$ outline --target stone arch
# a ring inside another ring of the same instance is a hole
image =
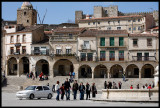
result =
[[[28,57],[22,57],[19,62],[19,70],[20,74],[27,74],[29,71],[29,63],[30,65]]]
[[[139,78],[139,69],[137,65],[133,64],[129,64],[126,68],[126,70],[125,77],[128,78]]]
[[[17,59],[14,57],[12,57],[8,59],[7,63],[8,67],[7,66],[8,70],[7,74],[10,75],[17,75],[18,68]]]
[[[123,67],[121,65],[117,64],[113,65],[110,69],[110,77],[113,78],[122,78],[123,71]]]
[[[104,65],[100,64],[96,66],[94,70],[94,78],[105,78],[103,77],[107,78],[107,74],[108,76],[107,71],[107,67]]]
[[[146,64],[142,66],[141,71],[141,77],[144,78],[154,78],[153,74],[154,76],[154,66],[150,64]]]
[[[54,63],[53,68],[54,76],[69,76],[69,73],[74,71],[74,66],[72,62],[70,60],[66,59],[60,59],[58,60]]]
[[[50,75],[49,72],[49,62],[48,61],[44,59],[41,59],[37,61],[35,66],[35,70],[37,73],[38,76],[42,71],[44,73],[42,74],[49,76]]]
[[[92,78],[92,70],[90,66],[85,64],[83,65],[81,65],[78,70],[78,78]]]

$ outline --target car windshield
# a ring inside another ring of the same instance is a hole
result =
[[[35,90],[36,86],[29,86],[24,90]]]

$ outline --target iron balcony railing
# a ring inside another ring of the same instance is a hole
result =
[[[46,51],[36,50],[31,50],[31,55],[45,55],[49,56],[50,52],[49,54],[49,49],[46,49]]]
[[[132,61],[156,61],[156,57],[154,56],[132,56]]]

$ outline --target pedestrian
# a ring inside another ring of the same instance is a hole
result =
[[[65,91],[64,84],[62,84],[62,86],[60,88],[61,100],[65,99],[64,98]]]
[[[132,86],[131,84],[130,89],[133,89],[133,85]]]
[[[155,87],[154,82],[153,80],[152,82],[152,88],[154,88]]]
[[[73,84],[72,88],[74,95],[74,100],[76,100],[77,92],[78,88],[78,84],[76,79]]]
[[[80,100],[84,100],[84,98],[85,86],[84,87],[83,82],[81,82],[79,87],[80,95]]]
[[[47,86],[49,86],[49,83],[47,83]]]
[[[146,88],[148,89],[152,89],[151,84]]]
[[[41,72],[39,76],[40,79],[38,80],[42,81],[43,80],[42,75],[43,77],[43,72]]]
[[[104,85],[104,89],[107,89],[107,82],[105,80]]]
[[[139,84],[137,84],[137,89],[139,89]]]
[[[70,72],[69,74],[70,76],[70,80],[72,77],[72,72]]]
[[[67,77],[65,83],[64,81],[64,86],[65,90],[66,100],[70,100],[70,87],[71,89],[70,82],[69,83],[68,79]]]
[[[112,87],[112,82],[109,82],[109,89],[113,88]]]
[[[72,72],[72,76],[74,80],[75,77],[75,72]]]
[[[122,84],[119,80],[118,87],[119,85],[119,89],[121,89]]]
[[[123,73],[123,81],[125,81],[125,73]]]
[[[87,81],[86,86],[86,100],[88,100],[88,97],[90,101],[90,94],[91,88],[89,84],[88,83]]]
[[[97,89],[96,88],[95,83],[93,83],[91,88],[92,94],[92,98],[95,98],[97,93]]]
[[[38,75],[37,71],[36,70],[35,74],[36,80]]]
[[[60,91],[59,81],[58,80],[56,86],[55,84],[55,89],[57,93],[56,100],[59,101],[59,97]]]
[[[146,82],[145,87],[146,90],[148,88],[148,84]]]

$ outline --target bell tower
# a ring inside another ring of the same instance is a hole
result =
[[[23,26],[30,26],[36,24],[37,24],[37,11],[34,9],[33,8],[32,4],[29,2],[23,2],[23,3],[20,9],[17,9],[17,24],[23,24]]]

